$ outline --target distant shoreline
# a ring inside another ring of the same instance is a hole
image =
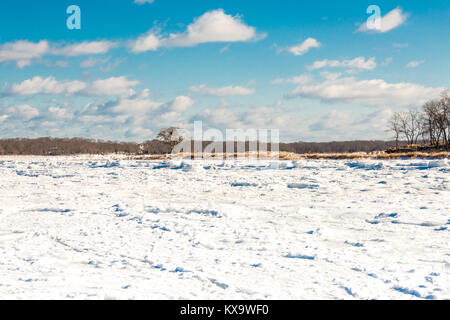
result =
[[[0,139],[0,155],[65,155],[88,154],[99,154],[120,153],[135,154],[158,155],[170,153],[172,149],[168,144],[158,140],[149,140],[141,143],[131,142],[108,141],[80,138],[60,138],[43,137],[39,138],[22,138]],[[353,141],[311,142],[294,142],[288,143],[280,142],[278,147],[279,151],[283,152],[299,154],[325,154],[367,152],[365,153],[384,151],[396,146],[396,141],[370,140],[356,140]],[[255,146],[247,141],[243,150],[248,151],[254,151]],[[201,146],[203,151],[213,141],[202,141]],[[227,152],[228,144],[224,141],[220,152]],[[269,151],[271,150],[271,143],[262,148]],[[240,149],[237,148],[237,142],[235,142],[233,152]],[[261,143],[259,143],[259,149],[261,149]],[[400,142],[400,146],[406,144]]]
[[[229,145],[225,142],[218,144],[215,150],[207,147],[212,141],[203,141],[200,146],[200,150],[196,153],[187,152],[182,155],[183,158],[229,159],[233,153],[235,158],[272,159],[290,160],[313,159],[406,159],[418,158],[435,159],[450,158],[450,146],[412,145],[407,146],[402,142],[397,143],[393,141],[350,141],[315,143],[302,142],[280,143],[279,145],[243,142]],[[139,160],[164,160],[173,158],[170,145],[158,140],[150,140],[142,143],[105,141],[80,138],[53,138],[46,137],[33,139],[0,139],[0,156],[43,156],[43,157],[88,155],[90,157],[107,155]],[[191,150],[195,150],[197,142],[191,141]],[[280,153],[274,156],[270,151],[274,148]],[[239,154],[234,150],[242,150]]]
[[[31,159],[42,158],[49,159],[68,158],[72,157],[76,161],[118,160],[141,161],[187,160],[207,160],[212,161],[235,160],[279,160],[283,161],[306,160],[402,160],[425,159],[429,160],[438,159],[450,159],[450,151],[438,151],[434,152],[411,152],[389,153],[385,152],[367,153],[360,152],[356,153],[318,153],[300,154],[285,152],[280,152],[279,156],[275,154],[266,154],[262,153],[258,155],[256,153],[234,154],[234,156],[227,154],[178,154],[174,155],[170,154],[141,155],[121,153],[95,154],[59,155],[0,155],[0,161],[5,161],[17,159]]]

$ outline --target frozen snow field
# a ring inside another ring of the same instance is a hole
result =
[[[324,161],[271,162],[267,161],[189,161],[179,162],[116,160],[106,157],[79,156],[75,157],[0,157],[0,299],[349,299],[450,299],[450,166],[448,160]]]

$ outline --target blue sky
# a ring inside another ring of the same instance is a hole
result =
[[[420,107],[425,100],[433,98],[450,85],[449,71],[450,61],[450,5],[444,2],[402,1],[266,1],[202,0],[191,1],[157,0],[138,3],[133,0],[102,1],[98,0],[56,1],[43,0],[21,2],[1,1],[0,10],[0,138],[45,136],[64,137],[77,136],[118,140],[140,141],[152,138],[160,128],[174,125],[189,128],[195,120],[202,120],[205,127],[223,129],[230,128],[279,129],[282,141],[316,141],[370,139],[387,139],[391,136],[386,130],[387,121],[393,112]],[[68,5],[77,4],[81,10],[81,30],[69,30],[66,25]],[[375,30],[366,27],[370,15],[366,11],[370,5],[377,5],[382,12]]]

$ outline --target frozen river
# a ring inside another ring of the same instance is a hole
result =
[[[448,160],[285,161],[280,163],[267,161],[182,162],[110,160],[106,157],[0,157],[0,298],[65,299],[414,299],[450,299],[450,166]]]

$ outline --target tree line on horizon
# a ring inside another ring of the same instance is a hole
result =
[[[131,153],[136,153],[139,151],[139,147],[136,143],[124,142],[117,142],[77,138],[57,138],[43,137],[41,138],[31,139],[25,138],[3,139],[0,140],[0,155],[64,155],[87,154]]]
[[[0,155],[31,155],[48,156],[67,155],[90,154],[167,154],[171,152],[173,146],[164,141],[155,139],[147,141],[141,144],[130,142],[121,142],[107,141],[79,138],[56,138],[45,137],[33,139],[27,138],[0,139]],[[279,143],[279,151],[297,153],[346,153],[383,151],[396,145],[395,141],[339,141],[334,142],[319,142],[315,143],[307,142]],[[251,144],[247,141],[245,144],[245,151],[258,151],[256,150],[251,150]],[[213,141],[203,141],[202,145],[203,150]],[[223,149],[225,153],[227,149],[226,142],[223,142]],[[272,149],[272,145],[268,144],[267,148],[268,152]],[[237,141],[233,146],[237,151]]]

